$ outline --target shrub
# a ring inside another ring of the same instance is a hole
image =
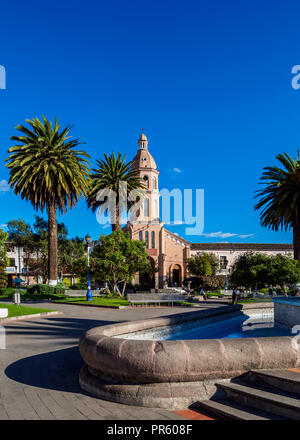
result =
[[[47,292],[45,293],[40,293],[36,290],[38,289],[35,285],[31,286],[28,286],[27,290],[23,289],[5,288],[0,289],[0,294],[1,296],[5,296],[11,298],[14,292],[19,292],[21,295],[22,300],[30,299],[35,300],[51,299],[66,298],[65,294],[58,293],[55,291],[56,289],[52,287],[48,286],[52,290],[47,290]]]
[[[264,293],[265,294],[269,292],[269,288],[261,288],[259,292],[262,293]]]
[[[60,295],[65,293],[66,287],[64,283],[58,283],[56,287],[55,288],[55,294],[56,294]]]
[[[108,288],[107,291],[108,296],[111,297],[119,297],[119,294]]]
[[[66,287],[63,283],[58,283],[57,286],[50,286],[46,284],[41,284],[31,285],[27,287],[27,293],[31,295],[59,295],[64,295]]]
[[[79,283],[74,284],[72,287],[71,285],[71,289],[76,290],[87,290],[87,284]]]
[[[34,293],[35,287],[35,285],[28,285],[26,291],[27,289],[27,293]]]
[[[0,260],[0,288],[5,288],[7,285],[7,281],[6,266],[6,262],[4,260]]]
[[[190,284],[191,289],[196,291],[197,290],[199,291],[202,286],[206,290],[215,291],[219,289],[225,289],[226,280],[226,276],[224,275],[214,275],[212,276],[208,276],[190,277],[185,279],[183,283],[185,287],[186,286],[188,285],[188,281],[191,281],[191,286]],[[227,279],[228,283],[229,286],[230,277],[228,275]]]
[[[145,284],[136,284],[135,287],[136,291],[144,291],[146,292],[150,290],[148,286]]]
[[[202,285],[203,285],[205,289],[215,291],[219,289],[224,289],[225,287],[225,279],[226,279],[225,275],[216,275],[212,276],[204,276],[200,277],[201,279]],[[229,281],[229,276],[228,278],[228,283]]]
[[[183,284],[186,288],[188,285],[189,280],[190,282],[190,288],[196,290],[200,288],[202,281],[200,277],[188,277],[190,278],[185,278],[183,282]]]
[[[12,296],[13,293],[21,291],[19,289],[9,288],[11,287],[7,287],[5,288],[0,288],[0,294],[1,296],[5,296],[9,297]]]
[[[192,295],[198,295],[199,293],[199,288],[198,290],[196,289],[195,289],[189,293]]]
[[[66,295],[60,294],[56,294],[52,293],[48,294],[38,294],[40,293],[31,294],[24,292],[26,293],[21,293],[21,296],[22,300],[45,300],[52,299],[56,300],[61,299],[66,299],[67,297]]]
[[[55,292],[55,287],[50,286],[46,284],[34,284],[36,285],[31,285],[27,287],[27,293],[34,294],[43,294],[41,295],[50,294],[54,294]]]

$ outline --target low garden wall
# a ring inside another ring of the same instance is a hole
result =
[[[85,297],[87,293],[87,289],[85,290],[77,290],[69,289],[65,290],[65,296],[76,297]],[[100,291],[98,290],[93,290],[91,291],[93,296],[98,296],[100,295]]]

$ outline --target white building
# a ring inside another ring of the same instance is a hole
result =
[[[226,264],[228,273],[229,274],[234,263],[240,255],[251,252],[254,253],[260,253],[272,256],[280,254],[293,258],[293,244],[273,244],[251,243],[191,243],[190,248],[190,252],[191,256],[198,254],[209,253],[215,254],[219,258],[220,268],[217,274],[226,274]]]

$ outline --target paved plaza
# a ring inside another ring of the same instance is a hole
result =
[[[165,409],[154,409],[130,406],[106,401],[88,395],[79,387],[78,376],[82,363],[78,348],[78,339],[87,330],[96,326],[132,320],[163,316],[178,313],[194,311],[195,309],[185,309],[176,307],[162,308],[154,307],[117,310],[69,305],[42,303],[37,303],[36,307],[45,308],[62,311],[62,315],[46,318],[38,318],[16,321],[5,324],[6,334],[6,350],[0,350],[0,419],[25,420],[39,419],[46,420],[56,419],[60,420],[95,419],[109,420],[128,419],[134,420],[161,419],[185,419],[181,416]],[[218,306],[213,304],[203,304],[202,308]]]

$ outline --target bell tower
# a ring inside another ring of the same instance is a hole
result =
[[[159,173],[156,164],[148,149],[148,140],[142,129],[142,132],[138,141],[139,148],[133,160],[132,168],[137,170],[143,184],[146,188],[146,196],[141,207],[137,212],[136,219],[132,219],[135,223],[146,224],[160,224],[159,201],[158,179]]]

